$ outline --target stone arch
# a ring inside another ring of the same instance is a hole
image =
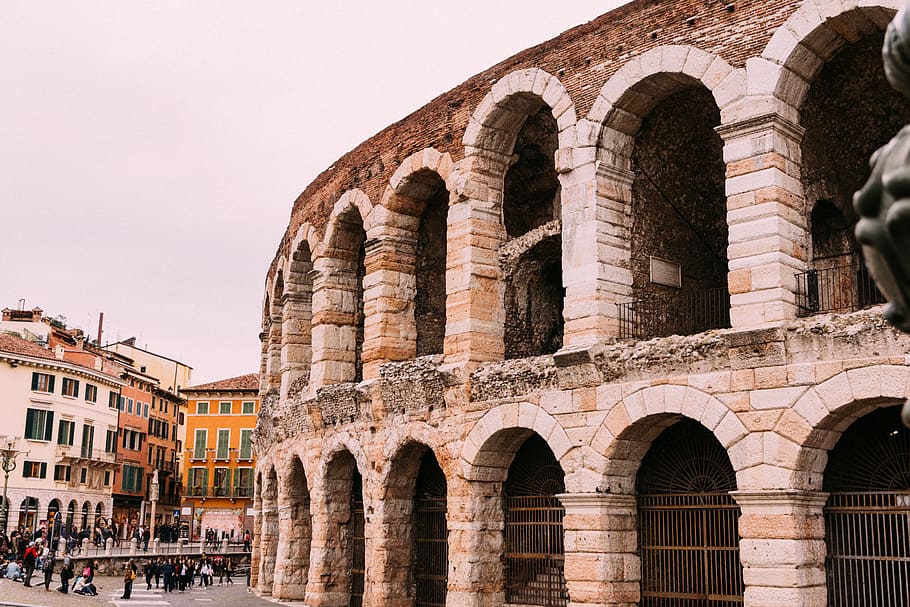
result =
[[[348,190],[334,205],[326,233],[316,252],[314,263],[316,279],[313,285],[313,307],[311,339],[314,344],[310,378],[310,390],[330,384],[361,381],[363,377],[363,351],[365,324],[364,301],[364,285],[367,235],[371,230],[374,212],[371,202],[362,191]]]
[[[760,59],[752,59],[748,67],[749,93],[771,94],[792,109],[786,117],[795,121],[796,114],[806,97],[811,81],[824,64],[845,44],[877,29],[883,30],[903,3],[898,0],[881,0],[873,3],[860,0],[807,0],[775,32],[763,51]]]
[[[686,45],[668,45],[652,49],[626,62],[603,86],[586,118],[591,127],[578,132],[586,134],[587,139],[578,141],[580,147],[601,147],[598,156],[601,161],[611,166],[626,170],[630,168],[628,160],[634,135],[638,130],[644,117],[665,97],[697,82],[710,91],[718,108],[722,111],[730,104],[746,94],[744,70],[732,68],[723,58],[695,47]]]
[[[267,328],[264,329],[267,335],[266,360],[267,391],[276,390],[280,385],[281,379],[282,332],[284,300],[284,278],[283,269],[285,265],[283,257],[278,264],[278,268],[272,280],[267,293],[265,314],[267,315]]]
[[[779,442],[786,447],[780,450],[787,458],[780,464],[790,472],[789,487],[817,491],[822,489],[823,476],[829,452],[852,423],[873,409],[894,405],[910,396],[910,368],[896,365],[876,365],[843,371],[807,390],[783,415],[774,430]]]
[[[665,429],[685,417],[694,420],[712,432],[727,452],[737,476],[738,486],[743,487],[745,471],[762,464],[761,433],[749,433],[734,411],[715,397],[692,387],[676,385],[661,385],[641,389],[627,396],[613,406],[592,440],[592,447],[603,459],[603,476],[599,490],[605,493],[631,495],[635,492],[634,480],[642,459],[653,441]],[[759,445],[758,451],[754,442],[757,437]]]
[[[530,403],[509,403],[492,408],[476,422],[464,442],[461,455],[464,477],[469,480],[503,481],[516,450],[533,432],[543,438],[561,465],[572,448],[572,442],[558,420],[538,406]],[[575,470],[563,468],[566,476]]]
[[[315,228],[306,221],[298,229],[292,243],[285,272],[286,280],[282,321],[281,377],[281,394],[284,398],[292,388],[304,388],[308,382],[312,357],[311,329],[312,323],[313,277],[313,252],[319,244],[318,236]]]
[[[279,539],[276,557],[273,597],[286,600],[304,600],[308,578],[312,529],[309,486],[302,459],[296,454],[292,454],[284,463],[279,480],[279,491],[277,495]]]
[[[368,333],[373,336],[365,349],[371,352],[382,353],[381,357],[370,357],[369,366],[392,360],[405,360],[424,355],[442,354],[446,323],[446,289],[445,278],[448,246],[447,225],[450,196],[446,183],[451,173],[453,164],[450,154],[427,148],[406,158],[394,173],[376,210],[377,250],[366,263],[370,284],[382,285],[383,306],[368,305],[372,311]]]

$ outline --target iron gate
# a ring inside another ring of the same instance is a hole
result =
[[[563,522],[564,509],[555,495],[565,492],[563,471],[546,442],[536,434],[526,440],[515,456],[505,484],[503,497],[505,554],[504,572],[505,576],[505,598],[507,603],[553,607],[561,607],[568,604],[568,595],[564,572]]]
[[[711,432],[694,420],[684,419],[666,429],[654,442],[643,460],[637,476],[640,554],[642,575],[640,607],[730,607],[743,604],[744,582],[739,556],[738,507],[728,492],[736,490],[735,473],[725,450]]]
[[[349,546],[350,580],[350,607],[363,607],[363,598],[365,583],[365,520],[360,475],[355,472],[353,480],[350,510],[351,514],[349,524],[350,542]]]
[[[448,568],[447,551],[446,497],[418,496],[415,503],[414,540],[415,545],[414,556],[414,572],[416,591],[416,607],[445,607]]]
[[[732,497],[725,493],[704,493],[700,494],[675,494],[638,496],[642,569],[642,607],[693,607],[700,606],[725,607],[743,604],[743,581],[739,559],[737,524],[739,510]]]
[[[824,510],[827,548],[826,567],[829,607],[894,607],[910,605],[910,432],[900,423],[900,407],[890,407],[877,410],[855,421],[844,433],[830,454],[824,478],[824,489],[830,493]]]

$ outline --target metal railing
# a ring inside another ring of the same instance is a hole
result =
[[[56,457],[61,459],[82,460],[89,460],[97,463],[114,464],[118,462],[116,453],[96,449],[88,449],[81,447],[66,445],[57,445],[56,450]]]
[[[568,595],[564,571],[563,526],[564,509],[555,496],[540,495],[504,497],[506,550],[505,561],[505,594],[507,603],[560,607],[568,604]]]
[[[724,287],[661,297],[647,297],[619,304],[620,339],[648,339],[673,335],[693,335],[711,329],[726,328],[730,326],[730,306],[728,290]]]
[[[201,497],[205,498],[212,497],[241,498],[248,498],[252,497],[252,486],[230,486],[217,485],[213,486],[188,486],[184,487],[184,497]]]
[[[816,269],[796,274],[798,315],[805,316],[827,312],[848,312],[883,303],[885,300],[864,264],[855,263],[828,268]]]

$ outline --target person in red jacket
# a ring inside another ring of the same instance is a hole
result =
[[[30,542],[24,554],[23,562],[25,567],[25,575],[24,586],[29,587],[31,586],[30,581],[33,573],[35,569],[38,553],[34,542]]]

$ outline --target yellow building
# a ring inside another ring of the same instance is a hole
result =
[[[181,512],[181,524],[188,523],[192,538],[205,537],[207,530],[214,530],[220,539],[224,533],[239,540],[246,529],[252,529],[252,497],[254,461],[252,438],[259,406],[259,377],[255,373],[182,389],[187,400],[186,435],[185,448],[182,455],[182,473],[185,480],[184,497]]]

